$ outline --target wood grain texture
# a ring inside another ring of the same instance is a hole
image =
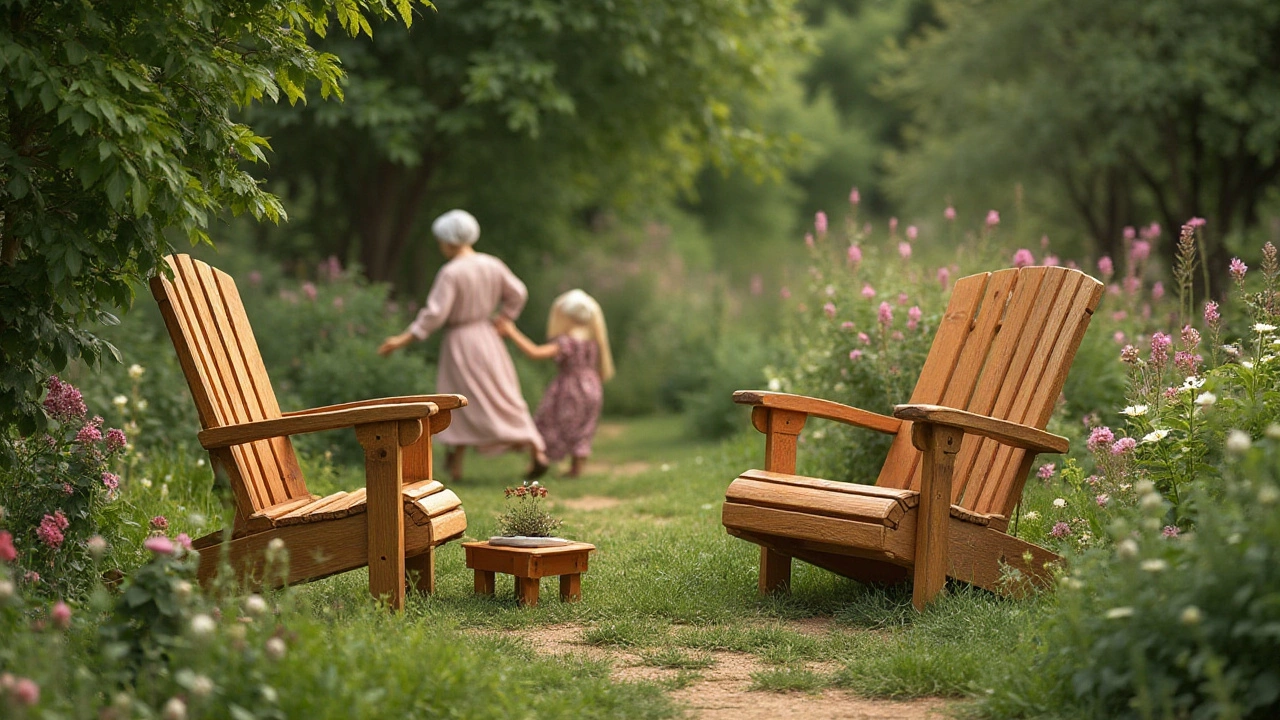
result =
[[[399,430],[397,421],[357,425],[356,433],[365,454],[367,526],[369,555],[368,560],[370,592],[376,598],[382,598],[393,610],[402,611],[405,597],[405,531],[401,477]],[[337,413],[363,412],[372,408],[360,408]]]
[[[374,405],[407,404],[429,402],[435,404],[441,411],[452,410],[467,406],[468,402],[464,396],[456,394],[431,394],[427,395],[398,396],[357,401],[282,413],[285,418],[318,413],[337,411]]]
[[[896,500],[905,510],[918,504],[918,495],[916,491],[867,485],[814,478],[803,476],[754,469],[746,471],[738,477],[759,481],[799,486],[833,492],[853,494],[876,498]]]
[[[890,434],[896,433],[901,423],[893,418],[827,400],[791,394],[753,390],[744,390],[733,393],[733,399],[735,403],[760,407],[792,411]]]
[[[965,434],[959,429],[929,422],[916,422],[913,428],[913,444],[923,453],[922,480],[919,505],[916,511],[917,520],[913,578],[913,604],[917,610],[922,610],[944,588],[949,564],[949,535],[951,486],[954,460]]]
[[[581,600],[582,593],[581,588],[581,575],[575,573],[565,574],[560,576],[560,598],[562,602],[576,602]]]
[[[436,589],[435,578],[435,552],[434,547],[430,547],[425,551],[405,558],[406,573],[413,581],[414,589],[421,593],[429,595],[434,594]]]
[[[1069,448],[1069,442],[1066,438],[1032,427],[1015,422],[973,414],[962,410],[934,405],[911,405],[895,405],[895,416],[905,420],[941,425],[990,438],[1008,446],[1046,453],[1065,453]]]
[[[787,473],[795,473],[799,434],[806,423],[807,415],[797,411],[774,409],[768,409],[765,451],[765,469],[772,472]]]
[[[359,425],[389,421],[414,420],[428,417],[437,410],[433,403],[413,403],[409,404],[368,406],[329,412],[279,418],[207,429],[199,433],[199,440],[207,450],[247,443],[267,438],[301,434],[354,427]]]
[[[775,592],[789,592],[791,584],[792,557],[771,547],[761,546],[760,551],[760,563],[758,581],[758,589],[760,594],[765,595]]]
[[[740,477],[729,486],[726,492],[726,499],[736,503],[812,513],[830,517],[841,518],[895,527],[908,508],[896,499],[857,494],[852,492],[835,492],[803,485],[774,482],[763,482],[747,477]],[[851,488],[862,487],[850,484]]]

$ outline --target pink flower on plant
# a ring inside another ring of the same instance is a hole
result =
[[[989,227],[994,227],[1000,223],[1000,216],[997,210],[991,209],[986,216],[986,225]]]
[[[1103,493],[1096,496],[1095,501],[1098,506],[1104,508],[1109,504],[1110,498],[1109,494]]]
[[[1151,299],[1159,301],[1165,294],[1165,290],[1162,282],[1156,280],[1151,289]]]
[[[15,680],[10,691],[12,697],[19,706],[34,706],[39,702],[40,692],[39,685],[34,681],[28,678],[22,677]]]
[[[39,539],[49,548],[56,550],[60,547],[64,540],[63,530],[67,527],[68,522],[61,510],[57,510],[54,515],[44,514],[36,533]]]
[[[1040,479],[1045,480],[1052,478],[1056,471],[1056,465],[1052,463],[1045,463],[1037,470],[1037,475]]]
[[[1163,527],[1162,534],[1164,538],[1175,538],[1179,536],[1181,531],[1179,527],[1171,525]]]
[[[883,326],[887,326],[891,324],[893,319],[893,314],[892,307],[886,302],[882,302],[878,309],[878,321]]]
[[[1184,224],[1193,228],[1199,228],[1205,226],[1207,221],[1203,218],[1197,217],[1193,217]]]
[[[150,521],[150,527],[154,530],[165,530],[169,527],[169,523],[165,517],[161,515],[153,517]]]
[[[17,552],[10,532],[6,530],[0,530],[0,562],[13,562],[17,557]]]
[[[850,204],[856,207],[860,204],[860,194],[859,190],[856,186],[851,189],[849,196],[849,200]]]
[[[127,443],[127,438],[124,432],[120,429],[116,428],[111,428],[106,435],[106,443],[108,452],[114,452],[123,448]]]
[[[1132,345],[1126,345],[1122,350],[1120,358],[1124,363],[1131,365],[1136,365],[1140,360],[1140,351]]]
[[[1174,359],[1174,365],[1189,375],[1196,374],[1203,360],[1203,356],[1185,351],[1176,351]]]
[[[1035,260],[1033,255],[1029,249],[1023,248],[1016,251],[1012,259],[1012,265],[1016,268],[1021,268],[1031,266],[1035,264]]]
[[[180,533],[175,537],[175,542],[186,550],[192,550],[193,548],[192,540],[187,533]]]
[[[1238,283],[1242,283],[1248,270],[1248,266],[1238,258],[1233,258],[1230,263],[1229,267],[1229,271],[1233,279]]]
[[[59,599],[53,606],[50,612],[50,617],[55,627],[62,630],[69,629],[72,615],[71,608],[64,602]]]
[[[898,244],[898,253],[903,260],[910,259],[912,252],[912,247],[910,243],[905,241],[900,241]]]
[[[1168,358],[1168,350],[1172,344],[1172,339],[1168,334],[1161,332],[1157,332],[1153,334],[1151,341],[1151,351],[1150,356],[1152,364],[1158,368],[1162,367]]]
[[[891,217],[889,221],[889,227],[891,235],[896,235],[896,231],[899,223],[897,217]]]
[[[1179,390],[1177,387],[1167,387],[1163,392],[1164,398],[1168,400],[1172,400],[1177,397]]]
[[[1045,266],[1058,266],[1061,264],[1060,259],[1058,256],[1051,254],[1045,256],[1042,260],[1042,264]]]
[[[859,341],[866,345],[870,345],[871,341],[870,337],[864,332],[859,332],[857,337]]]
[[[907,239],[914,242],[918,236],[918,228],[913,225],[907,227],[906,231],[906,235]]]
[[[863,355],[863,351],[859,349],[855,349],[849,352],[849,357],[850,361],[858,361]]]
[[[807,248],[815,248],[815,239],[812,233],[806,233],[804,237],[804,242]]]
[[[764,284],[763,277],[758,273],[751,275],[749,286],[749,291],[752,296],[759,296],[763,294],[764,288]]]
[[[1050,244],[1050,241],[1046,233],[1041,238],[1040,242],[1042,251],[1047,250]]]
[[[1071,534],[1071,529],[1068,523],[1064,522],[1057,522],[1050,531],[1050,535],[1056,538],[1061,538]]]
[[[1111,447],[1110,451],[1112,455],[1121,455],[1133,450],[1136,446],[1136,440],[1128,437],[1122,437],[1115,442]]]
[[[259,286],[262,282],[263,277],[260,271],[253,270],[248,273],[248,281],[253,286]]]
[[[163,536],[153,536],[144,541],[144,548],[157,555],[172,555],[175,551],[175,547],[172,541]]]
[[[316,286],[312,283],[308,281],[303,283],[301,287],[302,292],[308,301],[314,302],[317,298],[318,292]]]
[[[1155,239],[1161,234],[1162,228],[1160,224],[1156,222],[1152,222],[1145,230],[1147,239]]]
[[[1089,450],[1096,452],[1111,445],[1116,440],[1113,433],[1107,426],[1099,426],[1093,428],[1086,443]]]
[[[1181,340],[1184,348],[1191,350],[1198,346],[1201,340],[1201,335],[1192,325],[1185,325],[1181,333]]]
[[[855,266],[861,263],[863,257],[862,252],[859,246],[855,244],[851,244],[848,249],[847,254],[847,258],[849,263]]]
[[[780,288],[779,294],[782,299],[789,299],[791,296],[791,292],[789,288],[785,287]]]
[[[897,304],[901,306],[906,306],[909,302],[909,295],[905,292],[900,292],[897,298]]]
[[[1127,338],[1123,331],[1116,331],[1113,336],[1113,339],[1116,344],[1124,344]]]
[[[64,483],[62,488],[65,495],[69,496],[74,494],[74,489],[70,483]]]
[[[1139,240],[1133,243],[1130,253],[1131,262],[1138,263],[1145,261],[1149,258],[1151,250],[1151,243],[1145,240]]]
[[[937,279],[939,283],[944,290],[948,287],[949,283],[950,271],[947,267],[940,267],[937,272]]]
[[[1211,300],[1205,303],[1204,312],[1204,318],[1207,324],[1216,328],[1221,318],[1218,304]]]
[[[891,334],[891,338],[896,341],[900,341],[904,339],[904,335],[902,331],[895,331]]]
[[[79,419],[86,416],[87,410],[80,391],[70,384],[61,382],[55,374],[49,378],[46,384],[48,392],[43,404],[46,411],[56,419],[63,422]]]
[[[26,571],[23,576],[24,581],[30,584],[37,584],[41,583],[42,579],[39,573],[35,571]]]
[[[876,292],[872,286],[868,284],[864,284],[861,293],[862,297],[867,299],[871,299],[875,297]]]
[[[1129,240],[1133,240],[1136,236],[1136,231],[1134,227],[1130,226],[1126,226],[1123,230],[1123,235],[1124,239]]]
[[[853,330],[855,326],[852,321],[844,321],[841,325],[841,329],[846,331]]]
[[[1124,320],[1128,317],[1127,311],[1123,310],[1118,310],[1113,312],[1111,316],[1113,321],[1120,322]]]
[[[836,306],[831,302],[826,302],[823,307],[823,311],[826,316],[831,319],[835,317],[837,310]]]
[[[908,311],[908,320],[907,327],[911,330],[916,330],[922,317],[922,310],[917,306],[912,306]]]
[[[826,213],[822,211],[818,211],[815,215],[814,225],[816,233],[819,238],[823,237],[827,234],[829,225]]]
[[[1104,279],[1110,278],[1114,273],[1114,266],[1113,262],[1109,256],[1103,256],[1098,261],[1098,268]]]
[[[89,445],[102,440],[102,434],[100,430],[103,420],[100,416],[95,416],[90,422],[85,424],[77,433],[75,440],[82,445]]]
[[[956,211],[954,207],[948,204],[944,211],[944,218],[950,222],[954,222],[956,218]]]
[[[118,475],[110,472],[103,472],[101,478],[103,485],[109,490],[113,491],[119,488],[120,479]]]
[[[1136,295],[1141,288],[1142,282],[1137,276],[1126,276],[1123,281],[1125,292],[1130,295]]]

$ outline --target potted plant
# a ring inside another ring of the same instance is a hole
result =
[[[506,500],[515,502],[498,517],[499,535],[490,538],[490,544],[519,547],[547,547],[570,544],[569,540],[552,536],[553,532],[561,525],[561,521],[552,516],[540,503],[548,494],[548,490],[537,481],[525,480],[520,486],[505,488]]]

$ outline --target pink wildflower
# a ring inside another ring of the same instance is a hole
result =
[[[318,292],[316,286],[309,281],[302,284],[301,289],[304,295],[309,301],[314,302],[317,298]]]
[[[1115,283],[1110,283],[1106,289],[1108,294],[1114,297],[1119,297],[1121,294],[1121,288],[1119,284]]]
[[[994,227],[1000,223],[1000,216],[997,210],[991,209],[986,216],[986,225],[989,227]]]
[[[886,302],[882,302],[878,309],[878,320],[882,326],[887,326],[891,324],[893,319],[893,314],[892,307]]]
[[[259,286],[262,282],[263,277],[260,271],[254,270],[248,273],[248,281],[253,286]]]
[[[1186,351],[1176,351],[1174,358],[1174,365],[1184,372],[1189,375],[1196,374],[1203,359],[1202,356]]]
[[[1163,397],[1168,400],[1172,400],[1177,397],[1178,392],[1178,388],[1174,387],[1167,387],[1163,392]]]
[[[1233,258],[1230,263],[1229,271],[1233,279],[1238,283],[1242,283],[1248,270],[1248,266],[1238,258]]]
[[[859,246],[855,244],[851,244],[848,249],[847,254],[847,258],[849,263],[856,266],[863,260],[862,252]]]
[[[1098,506],[1104,508],[1109,504],[1110,498],[1109,494],[1103,493],[1096,496],[1095,501]]]
[[[749,284],[749,291],[752,296],[762,296],[764,289],[764,282],[763,277],[758,273],[756,273],[751,276]]]
[[[835,317],[837,310],[836,306],[831,302],[826,302],[823,307],[823,311],[826,316],[831,319]]]
[[[1160,300],[1165,294],[1165,290],[1162,282],[1156,280],[1151,289],[1151,296],[1153,300]]]
[[[1021,268],[1031,266],[1035,264],[1035,260],[1033,255],[1029,249],[1021,248],[1014,253],[1012,260],[1012,265],[1016,268]]]
[[[1050,244],[1050,241],[1046,233],[1041,238],[1040,242],[1042,250],[1047,250]]]
[[[1131,365],[1136,365],[1140,360],[1140,353],[1138,349],[1132,345],[1127,345],[1122,349],[1120,359],[1125,363]]]
[[[338,310],[343,310],[345,303],[343,296],[338,296],[333,299],[332,304],[333,307]]]
[[[65,630],[70,627],[72,612],[70,607],[64,602],[59,599],[53,606],[50,612],[50,616],[54,626],[61,630]]]
[[[1129,295],[1136,295],[1141,288],[1142,282],[1137,276],[1126,276],[1123,281],[1125,292]]]
[[[876,292],[872,286],[868,284],[864,284],[861,293],[862,297],[867,299],[871,299],[875,297]]]
[[[151,528],[155,530],[165,530],[169,527],[169,523],[165,517],[161,515],[159,515],[152,518],[149,523]]]
[[[850,204],[856,207],[860,204],[860,194],[859,190],[856,186],[851,189],[849,196],[849,200]]]
[[[75,440],[82,445],[89,445],[102,440],[102,434],[100,430],[103,420],[100,416],[95,416],[90,422],[85,424],[77,433]]]
[[[1071,534],[1071,529],[1068,523],[1064,522],[1057,522],[1050,531],[1050,535],[1056,538],[1061,538]]]
[[[1122,455],[1134,449],[1137,443],[1133,438],[1126,437],[1122,437],[1115,442],[1111,447],[1110,451],[1112,455]]]
[[[1201,335],[1192,325],[1185,325],[1181,334],[1181,340],[1184,347],[1189,350],[1193,349],[1198,346],[1201,340]]]
[[[944,211],[944,218],[950,222],[954,222],[956,218],[956,209],[952,206],[948,205]]]
[[[124,432],[120,429],[116,428],[111,428],[106,435],[106,443],[108,452],[114,452],[123,448],[127,443],[127,438]]]
[[[1221,318],[1218,304],[1212,300],[1205,303],[1204,312],[1204,318],[1207,324],[1216,328]]]
[[[175,537],[175,542],[187,550],[192,550],[193,548],[192,540],[187,533],[180,533]]]
[[[1041,263],[1045,266],[1060,266],[1061,264],[1060,258],[1056,255],[1051,254],[1044,256]]]
[[[846,331],[853,330],[855,326],[852,321],[844,321],[841,325],[841,329]]]
[[[937,272],[937,279],[939,283],[944,290],[948,287],[949,283],[950,271],[947,267],[940,267]]]
[[[905,292],[900,292],[897,298],[897,304],[901,306],[906,306],[909,302],[909,295]]]
[[[1045,480],[1052,478],[1056,470],[1056,465],[1052,463],[1045,463],[1037,470],[1037,475],[1040,479]]]
[[[1162,535],[1167,538],[1177,538],[1180,534],[1180,527],[1169,525],[1163,528]]]
[[[898,244],[898,253],[903,260],[910,259],[912,252],[912,247],[910,243],[905,241],[900,241]],[[910,230],[915,228],[909,228]]]
[[[871,341],[870,337],[864,332],[859,332],[857,337],[859,341],[866,345],[870,345]]]
[[[1206,219],[1198,217],[1193,217],[1185,223],[1188,226],[1195,228],[1203,227],[1206,223]]]
[[[907,325],[910,330],[916,330],[922,317],[922,310],[917,306],[912,306],[908,311],[908,321]]]
[[[1113,339],[1116,344],[1124,344],[1127,338],[1123,331],[1116,331],[1113,336]]]
[[[23,677],[17,679],[14,683],[10,692],[12,696],[18,705],[30,707],[35,705],[39,702],[40,692],[39,685],[34,681],[28,678]]]
[[[1123,310],[1118,310],[1112,313],[1112,317],[1113,321],[1120,322],[1124,320],[1128,317],[1127,311]]]
[[[163,536],[155,536],[147,539],[144,543],[144,548],[157,555],[172,555],[175,551],[175,547],[172,541]]]
[[[904,334],[900,331],[895,331],[891,334],[891,338],[896,341],[900,341],[904,339]]]
[[[1155,239],[1161,234],[1162,228],[1160,224],[1156,222],[1154,222],[1146,228],[1146,237],[1149,239]]]
[[[1123,230],[1123,235],[1124,239],[1129,240],[1133,240],[1136,236],[1136,231],[1134,227],[1130,226],[1126,226]]]
[[[1168,358],[1168,350],[1172,343],[1172,339],[1168,334],[1161,332],[1157,332],[1153,334],[1151,341],[1151,351],[1150,356],[1152,364],[1158,368],[1162,367]]]
[[[1099,426],[1092,429],[1086,444],[1089,450],[1096,452],[1111,445],[1115,439],[1113,432],[1107,426]]]
[[[850,361],[858,361],[863,355],[863,351],[859,349],[855,349],[849,352],[849,357]]]
[[[27,571],[23,576],[24,581],[30,584],[40,584],[42,579],[39,573],[35,571]]]
[[[1132,262],[1137,263],[1144,262],[1149,258],[1151,250],[1151,243],[1145,240],[1137,240],[1133,245],[1130,251],[1130,257]]]
[[[63,493],[68,496],[74,494],[74,489],[70,483],[63,483]]]
[[[13,562],[17,557],[17,552],[10,532],[6,530],[0,530],[0,562]]]
[[[79,390],[70,384],[61,382],[55,374],[49,378],[46,384],[48,393],[43,403],[45,410],[56,419],[63,422],[82,418],[86,416],[87,409]]]
[[[819,238],[823,237],[827,234],[829,225],[826,213],[822,211],[818,211],[815,215],[814,225],[816,233]]]
[[[1103,256],[1098,261],[1098,268],[1104,279],[1104,280],[1110,278],[1114,273],[1114,264],[1109,256]]]
[[[120,481],[119,476],[109,472],[103,472],[101,478],[103,485],[109,490],[113,491],[118,489]]]
[[[804,242],[807,248],[815,248],[815,239],[812,233],[806,233],[804,237]]]
[[[57,510],[54,515],[45,514],[36,532],[39,539],[49,548],[56,550],[60,547],[64,540],[63,530],[67,527],[67,521],[61,510]]]
[[[907,227],[906,231],[906,235],[907,239],[914,242],[918,236],[918,228],[913,225]]]
[[[891,236],[896,235],[896,231],[899,223],[897,217],[891,217],[889,221],[889,227]]]
[[[782,299],[789,299],[791,296],[791,292],[789,288],[785,287],[780,288],[779,294]]]

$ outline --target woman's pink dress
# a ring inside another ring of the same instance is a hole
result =
[[[445,329],[440,351],[436,392],[462,394],[470,401],[466,408],[453,414],[451,425],[438,436],[444,444],[476,446],[482,451],[498,451],[515,449],[532,444],[541,450],[544,444],[523,397],[515,369],[505,344],[491,322],[495,310],[513,320],[518,317],[527,299],[527,288],[502,261],[491,255],[476,253],[458,257],[446,263],[437,274],[424,307],[407,330],[420,340],[441,327]]]
[[[546,454],[552,462],[568,456],[585,457],[590,455],[592,442],[602,405],[602,382],[598,371],[599,347],[594,340],[572,338],[562,335],[553,339],[558,347],[556,359],[559,371],[546,389],[535,416],[536,425],[546,444]]]

